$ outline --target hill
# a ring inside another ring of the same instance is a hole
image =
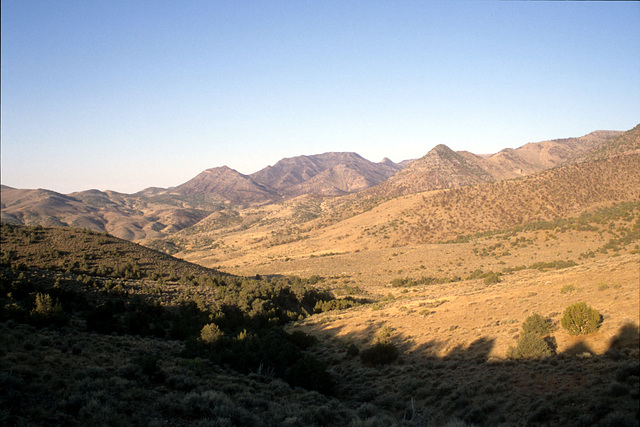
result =
[[[383,184],[363,194],[372,194],[378,197],[392,197],[426,191],[471,185],[525,176],[579,160],[612,139],[620,136],[623,132],[611,131],[596,131],[582,137],[553,140],[526,144],[516,149],[509,148],[492,155],[481,156],[466,151],[456,152],[441,144],[435,147],[423,157],[414,161]]]
[[[64,226],[85,228],[99,232],[108,232],[125,240],[137,241],[147,238],[160,238],[194,224],[207,216],[215,204],[211,202],[199,200],[178,199],[169,195],[160,194],[151,197],[130,195],[109,191],[91,190],[64,195],[48,190],[24,190],[3,186],[1,191],[2,203],[2,221],[7,223],[49,226]]]
[[[360,251],[446,241],[481,232],[492,232],[512,227],[578,217],[586,212],[624,202],[632,202],[640,199],[640,152],[571,164],[521,178],[412,194],[380,201],[369,207],[360,199],[351,199],[339,204],[312,200],[296,201],[270,209],[244,211],[235,215],[232,222],[186,229],[171,237],[170,242],[183,249],[179,256],[206,265],[235,265],[245,262],[254,265],[255,254],[260,253],[259,259],[297,259],[314,255]]]
[[[640,124],[632,129],[608,140],[605,144],[603,144],[596,150],[584,156],[588,159],[608,157],[614,155],[636,152],[640,149]]]
[[[410,163],[406,168],[399,172],[382,185],[376,188],[376,194],[401,195],[446,188],[458,187],[493,181],[493,177],[474,162],[441,144],[435,147],[423,157]]]
[[[380,163],[374,163],[367,160],[355,153],[334,153],[309,156],[300,156],[292,158],[282,159],[273,166],[269,166],[253,174],[253,178],[280,191],[285,197],[290,198],[308,194],[333,195],[340,195],[354,192],[374,186],[383,182],[403,167],[387,159]]]
[[[183,184],[169,190],[167,193],[182,196],[189,196],[198,195],[222,202],[231,203],[235,205],[248,204],[262,204],[275,201],[281,198],[274,189],[264,184],[258,182],[251,177],[242,174],[228,167],[220,167],[206,170],[192,179]]]

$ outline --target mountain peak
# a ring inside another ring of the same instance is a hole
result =
[[[286,197],[294,197],[304,194],[317,194],[332,195],[348,193],[370,187],[385,181],[399,169],[389,164],[374,163],[367,160],[355,152],[328,152],[321,154],[286,158],[251,175],[254,180],[277,190]]]

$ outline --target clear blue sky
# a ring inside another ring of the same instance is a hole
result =
[[[375,162],[386,156],[395,161],[421,157],[439,143],[480,154],[543,140],[583,135],[597,129],[628,130],[640,122],[640,2],[581,2],[273,1],[96,1],[1,0],[1,143],[2,183],[19,188],[47,188],[65,193],[93,188],[132,192],[151,186],[176,186],[210,167],[226,165],[248,175],[285,157],[352,150]]]

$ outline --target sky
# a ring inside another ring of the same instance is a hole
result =
[[[438,144],[483,155],[543,140],[581,136],[596,130],[629,130],[640,122],[640,2],[341,1],[240,1],[1,0],[1,182],[16,188],[45,188],[64,193],[93,189],[132,193],[151,186],[169,187],[181,184],[206,169],[225,165],[249,175],[283,158],[335,151],[355,152],[376,163],[386,157],[397,162],[421,157]]]

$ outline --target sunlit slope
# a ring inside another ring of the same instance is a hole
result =
[[[195,247],[180,255],[190,260],[207,264],[232,260],[243,261],[242,257],[288,257],[293,259],[306,256],[369,250],[454,240],[466,235],[509,228],[544,221],[575,217],[587,211],[621,202],[640,200],[640,152],[573,164],[526,177],[493,183],[420,193],[393,199],[363,213],[325,227],[321,226],[322,218],[306,223],[299,227],[286,226],[284,221],[278,228],[273,225],[221,230],[215,236],[217,248]]]

